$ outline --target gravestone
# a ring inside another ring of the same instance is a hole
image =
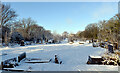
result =
[[[23,41],[22,39],[20,47],[21,46],[25,46],[24,43],[24,39]]]
[[[16,58],[10,58],[12,59],[8,59],[2,62],[1,63],[2,69],[5,68],[14,68],[15,64],[16,65],[15,61],[16,63]]]
[[[19,63],[22,59],[26,58],[26,53],[25,52],[23,53],[22,54],[18,56],[18,61]]]
[[[55,57],[55,63],[59,64],[58,59],[56,54]]]
[[[113,43],[113,47],[114,49],[118,49],[118,43]]]
[[[102,42],[101,44],[100,42],[100,47],[104,48],[105,46],[106,45]]]
[[[110,53],[114,53],[113,48],[113,46],[112,45],[108,45],[108,50]]]
[[[103,61],[102,57],[98,56],[99,57],[95,56],[97,57],[91,56],[89,56],[88,59],[87,64],[103,64],[102,61]]]

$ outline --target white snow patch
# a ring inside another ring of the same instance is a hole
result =
[[[38,58],[44,60],[50,60],[52,58],[54,61],[54,56],[57,54],[59,56],[59,60],[63,62],[62,64],[48,63],[42,63],[32,64],[24,63],[24,62],[20,64],[21,65],[14,68],[17,69],[21,69],[35,71],[118,71],[118,66],[101,65],[87,65],[86,63],[88,59],[88,56],[93,55],[94,57],[97,56],[101,56],[106,50],[102,48],[98,47],[92,47],[92,44],[89,44],[84,42],[84,44],[82,44],[82,45],[77,42],[76,42],[72,44],[67,43],[63,42],[65,43],[57,44],[43,44],[31,45],[23,46],[5,47],[1,48],[0,53],[2,50],[2,53],[6,53],[7,55],[2,56],[2,61],[8,59],[12,58],[10,57],[15,57],[24,52],[28,53],[27,54],[27,58]]]

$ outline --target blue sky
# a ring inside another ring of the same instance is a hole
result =
[[[34,20],[38,22],[36,23],[48,30],[55,31],[60,34],[65,31],[68,31],[70,33],[76,33],[78,31],[83,31],[88,24],[93,23],[99,22],[101,20],[107,20],[111,18],[113,16],[118,13],[118,3],[116,2],[11,2],[7,4],[10,4],[11,6],[16,12],[19,15],[18,18],[19,19],[31,17]]]

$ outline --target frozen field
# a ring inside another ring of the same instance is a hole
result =
[[[35,64],[21,63],[21,65],[16,67],[16,68],[13,69],[23,69],[27,71],[27,70],[38,71],[118,71],[118,66],[101,65],[87,65],[86,63],[88,59],[88,56],[91,55],[99,56],[103,54],[103,53],[107,51],[106,50],[102,48],[99,47],[95,48],[92,47],[92,44],[84,43],[86,44],[80,44],[77,42],[73,44],[66,43],[58,44],[39,44],[35,45],[23,46],[22,47],[20,46],[8,47],[2,48],[1,47],[0,52],[2,51],[3,54],[8,54],[6,55],[0,55],[0,57],[2,57],[1,61],[4,60],[14,57],[15,57],[20,54],[24,52],[28,53],[27,54],[27,58],[39,58],[43,60],[48,60],[52,58],[53,59],[56,54],[58,55],[59,59],[60,60],[64,63],[60,64],[50,63],[39,63]],[[31,69],[28,68],[31,67]]]

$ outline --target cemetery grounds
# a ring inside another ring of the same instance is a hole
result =
[[[8,68],[6,69],[16,70],[33,71],[118,71],[118,66],[110,65],[89,65],[85,63],[88,61],[88,56],[92,55],[93,56],[101,56],[108,51],[107,49],[99,47],[93,47],[91,43],[80,41],[85,44],[79,44],[79,42],[75,42],[72,44],[68,43],[65,41],[61,42],[63,43],[57,44],[36,44],[21,46],[17,45],[9,47],[3,47],[0,49],[1,55],[0,53],[1,62],[8,59],[16,57],[21,54],[21,53],[26,52],[26,58],[29,59],[33,59],[31,58],[38,59],[45,61],[54,60],[55,55],[57,55],[59,61],[62,61],[62,64],[57,64],[53,62],[45,63],[26,63],[24,60],[19,63],[19,66],[17,66],[13,68]]]

